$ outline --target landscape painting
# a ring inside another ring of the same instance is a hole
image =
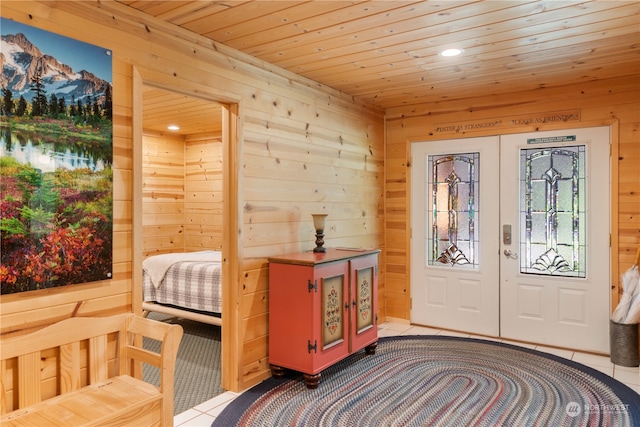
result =
[[[0,133],[0,282],[2,295],[104,280],[112,277],[113,184],[112,103],[112,62],[109,50],[1,18]]]

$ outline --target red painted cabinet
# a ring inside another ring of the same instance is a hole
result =
[[[345,250],[328,248],[326,253],[304,252],[269,258],[269,360],[274,377],[282,377],[285,368],[302,372],[309,388],[317,388],[321,371],[351,354],[364,348],[367,354],[374,354],[377,343],[377,310],[378,250]]]

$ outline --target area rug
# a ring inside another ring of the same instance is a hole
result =
[[[220,327],[158,313],[150,313],[148,317],[155,320],[182,325],[184,333],[178,349],[175,371],[174,388],[174,414],[179,414],[224,392],[221,386],[221,331]],[[143,376],[145,380],[158,386],[160,381],[159,371],[156,367],[143,364]],[[155,351],[160,351],[160,342],[145,338],[144,348]]]
[[[578,363],[534,350],[485,340],[442,336],[406,336],[380,339],[375,355],[369,356],[360,351],[324,371],[317,389],[307,389],[301,374],[291,373],[284,379],[271,378],[240,395],[216,417],[212,427],[247,426],[465,426],[566,426],[630,427],[640,426],[640,395],[625,385],[598,371]]]

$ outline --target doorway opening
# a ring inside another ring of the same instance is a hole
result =
[[[185,332],[178,353],[175,384],[175,411],[179,413],[207,400],[222,392],[222,315],[222,296],[229,285],[222,270],[225,249],[225,167],[229,133],[226,127],[226,106],[218,102],[193,96],[145,83],[141,87],[141,144],[137,164],[140,179],[135,214],[139,216],[138,245],[134,247],[141,264],[134,289],[140,296],[144,313],[157,320],[181,324]],[[145,260],[158,256],[171,259],[171,263],[164,266],[164,273],[157,276],[163,280],[152,283],[153,274],[147,274]],[[168,290],[169,278],[172,288]]]

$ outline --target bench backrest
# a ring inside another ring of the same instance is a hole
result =
[[[31,405],[50,397],[79,389],[85,385],[96,383],[118,375],[127,375],[142,379],[142,362],[160,368],[160,391],[163,395],[163,417],[173,418],[173,389],[175,360],[182,333],[182,327],[138,317],[129,313],[99,318],[74,317],[61,321],[29,334],[2,339],[0,347],[0,371],[2,383],[2,414]],[[142,336],[163,342],[159,354],[142,348]]]

